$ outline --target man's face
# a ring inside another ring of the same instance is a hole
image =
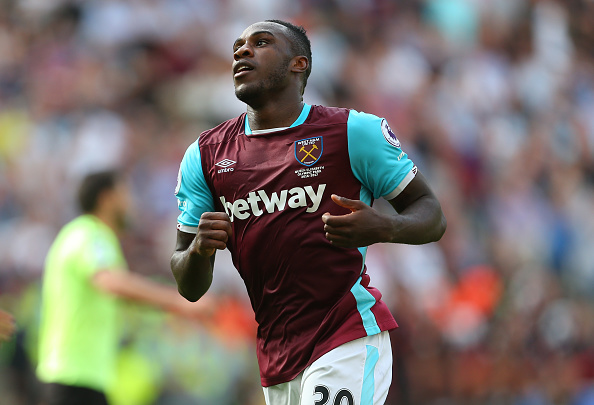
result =
[[[252,25],[246,29],[233,45],[234,58],[233,69],[233,77],[236,95],[238,99],[248,104],[253,100],[266,94],[281,90],[290,83],[290,63],[292,58],[291,45],[285,32],[287,28],[277,23],[261,22]]]

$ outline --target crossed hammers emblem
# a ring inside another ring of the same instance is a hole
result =
[[[313,144],[311,149],[308,152],[305,148],[305,146],[302,146],[300,150],[300,152],[305,152],[305,156],[299,161],[303,162],[308,156],[315,160],[317,160],[317,158],[312,155],[311,152],[312,152],[316,149],[318,149],[317,145],[315,144]]]

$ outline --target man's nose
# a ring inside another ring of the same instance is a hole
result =
[[[242,58],[253,56],[252,48],[247,44],[245,44],[240,47],[234,52],[234,60],[238,60]]]

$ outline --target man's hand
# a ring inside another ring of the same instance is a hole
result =
[[[8,340],[11,338],[16,328],[15,324],[14,319],[10,313],[0,310],[0,342]]]
[[[379,242],[390,242],[391,231],[395,218],[384,215],[363,202],[359,200],[353,200],[332,194],[331,199],[339,206],[350,209],[351,213],[346,215],[334,216],[328,213],[322,215],[326,237],[332,244],[340,247],[351,248],[367,246]]]
[[[230,218],[226,213],[220,212],[206,212],[201,215],[196,236],[189,249],[204,257],[209,257],[213,255],[217,249],[224,250],[228,240],[232,235],[232,228]]]

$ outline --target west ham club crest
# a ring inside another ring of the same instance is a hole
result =
[[[322,154],[323,150],[323,139],[320,135],[320,137],[316,137],[299,140],[294,142],[295,150],[295,157],[298,162],[305,166],[311,166],[315,164],[320,158]]]

